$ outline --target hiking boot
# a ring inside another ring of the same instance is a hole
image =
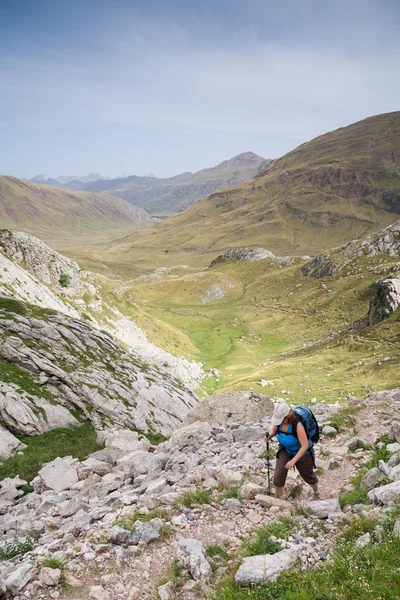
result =
[[[321,498],[320,492],[318,491],[316,492],[314,492],[313,496],[313,500],[320,500]]]

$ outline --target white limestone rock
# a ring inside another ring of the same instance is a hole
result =
[[[58,493],[71,488],[78,480],[77,468],[71,464],[71,459],[67,457],[63,459],[58,457],[53,461],[44,466],[39,472],[38,474],[46,486],[48,488]]]
[[[244,558],[242,563],[235,576],[235,581],[240,585],[247,585],[252,584],[261,585],[277,579],[282,572],[286,570],[294,563],[298,556],[300,551],[300,547],[293,547],[288,549],[283,550],[272,555],[260,555]]]
[[[202,581],[206,582],[211,580],[212,574],[211,567],[206,558],[205,552],[201,541],[188,538],[190,539],[182,539],[178,541],[177,548],[177,557],[180,563],[188,570],[195,581]]]
[[[6,429],[0,425],[0,462],[5,460],[17,452],[24,450],[27,446],[21,442],[10,432]]]
[[[371,490],[368,494],[369,499],[376,504],[381,505],[387,505],[391,501],[396,501],[400,496],[400,480],[388,484]]]
[[[340,504],[338,498],[333,498],[329,499],[323,500],[318,500],[312,501],[307,503],[307,507],[311,515],[316,516],[321,519],[326,519],[330,514],[335,513],[341,513],[341,509]]]
[[[202,444],[212,436],[212,428],[208,423],[196,422],[190,425],[174,430],[170,439],[170,446],[179,450],[187,446]]]

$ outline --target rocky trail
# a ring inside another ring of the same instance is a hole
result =
[[[244,558],[235,579],[242,583],[262,583],[269,572],[276,575],[300,558],[302,568],[316,568],[329,557],[334,536],[323,534],[320,523],[333,535],[352,512],[352,507],[341,510],[338,500],[339,490],[354,488],[348,481],[372,455],[372,445],[384,434],[391,432],[393,443],[387,446],[393,455],[389,462],[368,471],[366,483],[374,511],[400,497],[400,424],[392,421],[400,416],[400,391],[374,393],[363,401],[353,401],[350,410],[340,411],[337,406],[318,405],[313,408],[323,431],[321,443],[317,445],[316,461],[320,474],[321,500],[313,501],[307,485],[300,490],[296,471],[289,472],[286,499],[282,501],[266,495],[267,472],[262,433],[268,426],[268,420],[211,427],[207,422],[198,421],[174,431],[170,440],[154,447],[127,430],[107,430],[100,435],[107,446],[82,463],[68,458],[58,459],[44,467],[33,481],[34,492],[18,499],[21,482],[6,479],[0,490],[0,527],[7,540],[28,537],[35,528],[40,537],[33,549],[24,555],[0,562],[0,597],[13,595],[16,599],[107,600],[197,599],[211,597],[215,583],[231,569],[239,566],[241,548],[253,531],[292,516],[298,531],[279,541],[281,549],[277,554]],[[212,551],[225,555],[225,560],[219,563]]]

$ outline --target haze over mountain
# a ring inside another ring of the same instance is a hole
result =
[[[126,200],[138,206],[145,208],[148,213],[155,216],[170,216],[183,211],[197,202],[212,192],[249,180],[268,164],[270,160],[265,159],[251,152],[246,152],[225,161],[212,168],[203,169],[195,173],[184,173],[168,178],[159,178],[150,175],[145,177],[133,175],[128,177],[105,180],[99,177],[95,180],[85,182],[83,177],[67,181],[59,179],[57,183],[52,180],[45,180],[40,182],[72,189],[82,189],[93,192],[106,192]]]
[[[1,227],[20,230],[36,235],[58,249],[73,247],[79,242],[80,247],[88,247],[112,239],[117,233],[126,234],[139,228],[150,225],[151,221],[144,209],[134,206],[123,200],[104,193],[96,194],[82,191],[74,192],[20,180],[14,177],[0,176],[0,221]]]
[[[250,245],[262,246],[279,255],[296,254],[314,254],[386,226],[396,220],[400,212],[400,111],[372,117],[318,137],[271,163],[251,181],[212,194],[182,214],[163,223],[158,223],[148,230],[115,242],[109,250],[110,254],[135,257],[135,264],[148,265],[152,264],[167,265],[182,263],[205,266],[216,253],[239,246]]]

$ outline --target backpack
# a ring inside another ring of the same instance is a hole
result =
[[[311,409],[304,405],[299,405],[292,409],[298,419],[303,425],[308,438],[310,440],[314,443],[318,443],[320,435],[319,428],[317,421]],[[297,425],[293,430],[293,434],[297,439]]]

